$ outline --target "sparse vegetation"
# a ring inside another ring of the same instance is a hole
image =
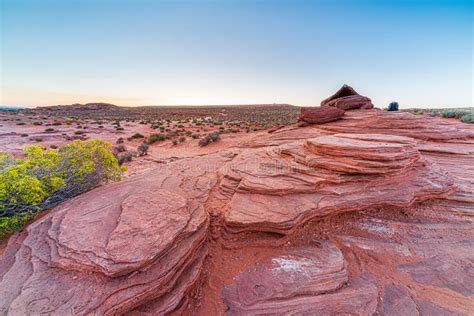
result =
[[[166,140],[166,136],[162,134],[152,134],[148,137],[147,142],[149,145],[153,144],[158,141],[162,141]]]
[[[136,132],[138,133],[133,134],[131,137],[131,139],[137,139],[144,138],[144,136],[140,133]]]
[[[455,118],[465,123],[474,123],[474,108],[462,108],[428,109],[422,109],[416,108],[404,110],[416,114],[424,114],[424,113],[436,116],[441,116],[447,118]]]
[[[119,165],[123,165],[123,163],[132,161],[133,157],[133,154],[129,152],[127,152],[117,157]]]
[[[206,146],[211,143],[214,142],[218,141],[220,139],[220,135],[218,132],[214,132],[209,134],[205,137],[203,138],[199,141],[199,146],[203,147]]]
[[[115,146],[115,150],[120,153],[121,152],[125,152],[126,150],[125,146],[121,145],[116,147]]]
[[[149,145],[147,143],[143,142],[143,143],[139,145],[137,149],[139,156],[143,156],[148,154]]]
[[[398,102],[394,102],[396,101],[392,102],[391,102],[388,107],[387,110],[388,111],[397,111],[399,110],[399,106]]]
[[[46,149],[39,145],[29,145],[24,148],[25,159],[18,159],[4,152],[0,152],[0,216],[9,216],[38,211],[97,186],[108,181],[121,179],[121,170],[115,157],[110,149],[110,144],[102,140],[90,140],[88,141],[75,141],[70,144],[63,145],[56,149]]]

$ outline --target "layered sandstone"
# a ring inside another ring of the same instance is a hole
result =
[[[329,241],[313,241],[309,246],[292,248],[286,255],[270,258],[268,265],[258,264],[237,276],[234,282],[223,289],[222,296],[225,303],[229,308],[228,314],[233,315],[278,314],[299,313],[334,314],[340,313],[369,314],[375,312],[377,304],[377,288],[373,280],[356,280],[350,287],[346,286],[349,279],[344,258],[339,249]]]
[[[152,171],[89,192],[60,205],[11,239],[0,261],[0,314],[51,314],[62,315],[85,314],[167,314],[171,312],[202,315],[294,314],[423,315],[471,315],[474,311],[471,268],[474,234],[472,218],[474,214],[474,126],[455,121],[406,113],[364,109],[349,111],[338,121],[304,127],[284,127],[249,143],[213,154],[181,159],[161,165]]]
[[[321,124],[338,120],[342,118],[344,114],[344,110],[338,108],[327,106],[322,106],[318,107],[309,107],[301,108],[299,117],[299,121],[304,122],[311,124]]]
[[[353,88],[349,86],[344,84],[336,93],[321,102],[321,106],[330,106],[338,108],[343,110],[360,109],[369,109],[374,108],[370,98],[363,96],[359,95]]]
[[[5,257],[14,256],[15,260],[3,260],[0,269],[1,285],[0,290],[0,313],[18,315],[49,313],[61,315],[78,314],[118,314],[128,312],[148,302],[153,302],[153,312],[161,314],[174,310],[186,299],[186,295],[200,274],[207,251],[206,237],[209,224],[209,217],[203,206],[211,189],[216,183],[217,179],[211,171],[213,167],[223,163],[227,158],[221,156],[198,158],[200,168],[191,168],[190,162],[185,160],[165,168],[160,168],[149,174],[127,180],[91,191],[61,205],[48,215],[28,227],[25,232],[11,240]]]

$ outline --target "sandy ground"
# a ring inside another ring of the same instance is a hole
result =
[[[73,141],[69,138],[83,136],[75,134],[79,131],[88,139],[101,139],[109,141],[115,148],[118,137],[124,139],[123,145],[129,153],[135,151],[148,135],[161,133],[159,129],[154,129],[149,125],[141,124],[137,122],[130,122],[122,121],[121,126],[124,130],[117,131],[113,121],[104,121],[99,125],[93,120],[78,120],[67,126],[64,119],[56,117],[26,116],[22,114],[9,115],[4,112],[0,114],[0,151],[8,152],[18,157],[22,157],[22,148],[27,145],[38,144],[48,148],[58,146]],[[203,147],[198,146],[199,140],[187,136],[185,141],[174,145],[171,140],[159,141],[149,146],[148,155],[134,158],[131,162],[127,162],[128,169],[125,173],[125,177],[146,171],[160,163],[169,159],[189,157],[217,152],[223,149],[236,146],[267,134],[266,130],[248,132],[242,131],[238,133],[223,133],[220,140]],[[179,130],[178,125],[183,125],[185,129],[204,136],[212,132],[219,131],[219,126],[196,126],[192,123],[186,123],[170,122],[170,131]],[[136,133],[141,133],[145,138],[129,140],[126,139]],[[33,122],[42,122],[42,125],[33,125]],[[61,125],[53,125],[57,120]],[[55,129],[47,132],[46,129]],[[227,128],[232,127],[223,125]],[[85,129],[77,126],[86,127]]]

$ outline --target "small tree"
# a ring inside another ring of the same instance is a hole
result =
[[[394,102],[396,101],[392,102],[391,102],[388,107],[387,110],[390,111],[397,111],[399,110],[399,106],[398,102]]]

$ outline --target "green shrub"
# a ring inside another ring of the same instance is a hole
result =
[[[460,120],[465,123],[474,123],[474,112],[470,112],[472,113],[464,114],[464,115],[460,117]]]
[[[147,142],[147,143],[151,145],[152,144],[158,141],[162,141],[166,140],[166,136],[162,134],[152,134],[148,137]]]
[[[0,217],[0,239],[2,239],[6,237],[16,231],[21,229],[30,220],[34,217],[35,213],[31,212],[26,213],[12,216],[8,216]]]
[[[143,135],[139,133],[136,133],[132,135],[131,138],[134,139],[144,138],[144,137]]]
[[[6,153],[0,151],[0,216],[10,216],[32,211],[40,210],[51,206],[73,196],[91,189],[105,182],[112,180],[119,180],[122,172],[116,159],[111,150],[108,142],[100,140],[92,140],[84,141],[76,140],[69,144],[63,145],[56,149],[46,149],[39,145],[30,145],[24,147],[25,159],[17,159]]]
[[[444,111],[442,114],[443,117],[448,118],[454,118],[455,116],[455,112],[453,111]]]
[[[399,110],[399,106],[398,102],[394,102],[396,101],[392,102],[391,102],[388,107],[387,110],[388,111],[397,111]]]

